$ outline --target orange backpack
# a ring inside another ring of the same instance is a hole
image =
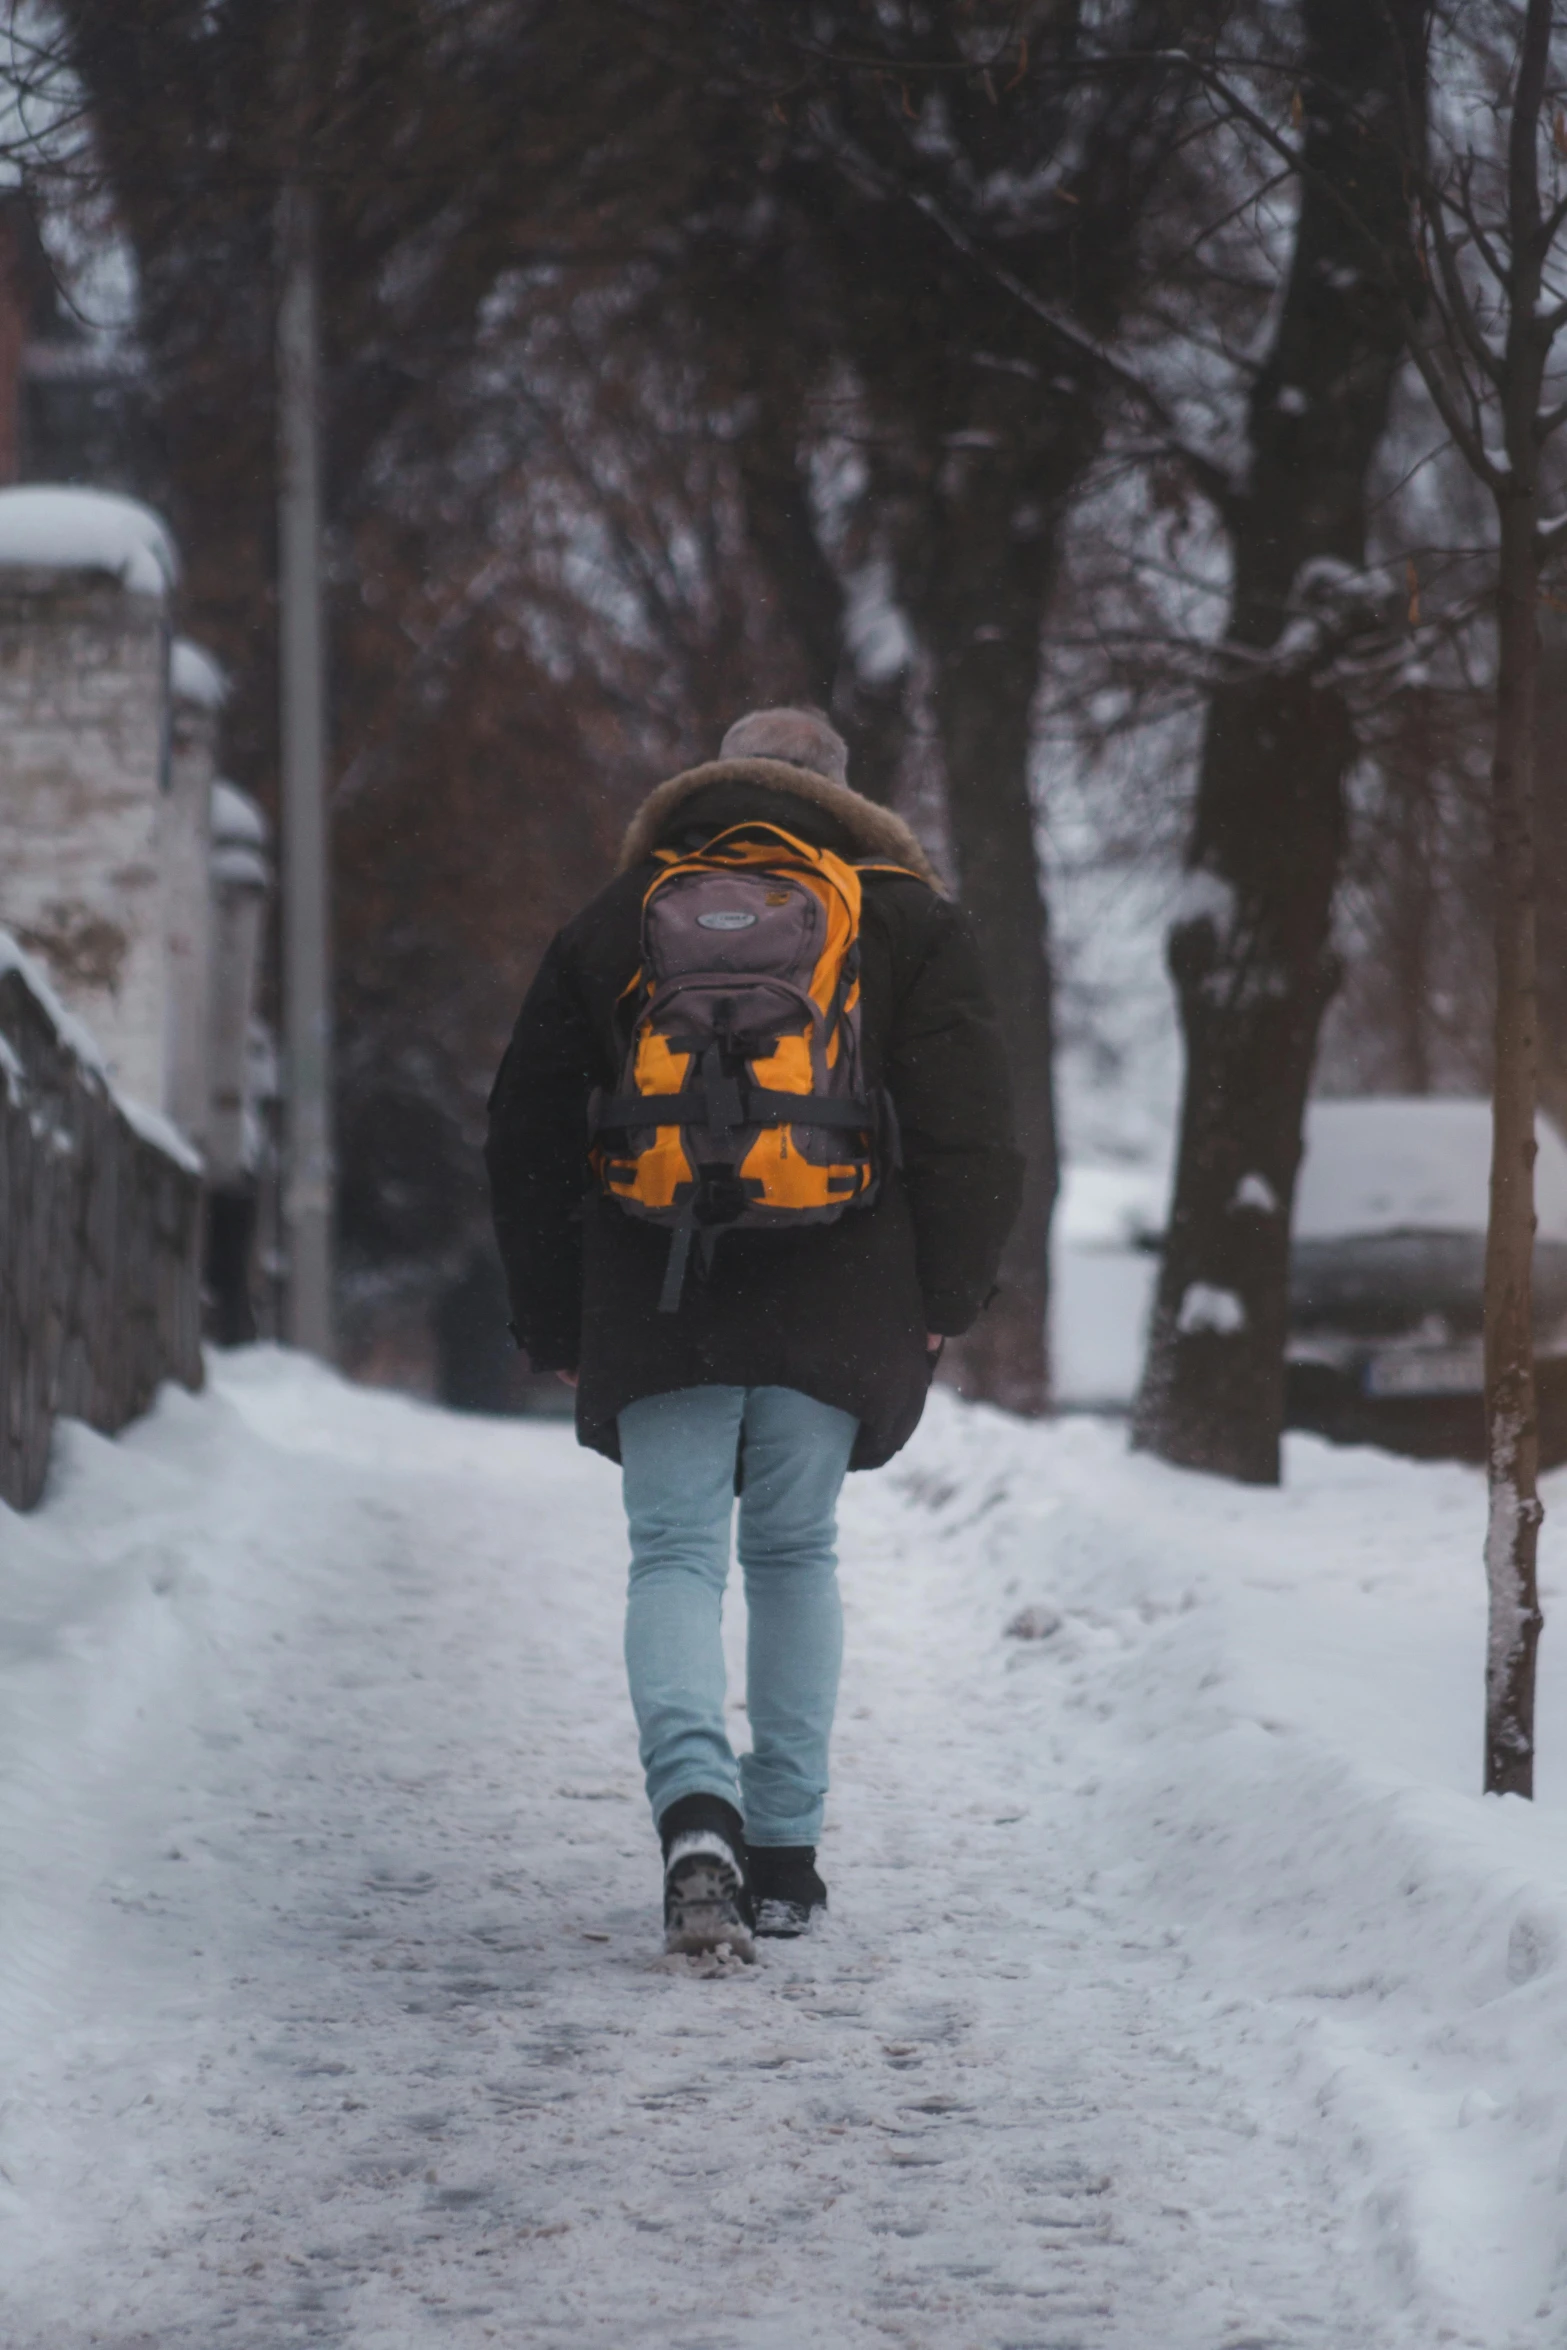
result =
[[[897,1151],[895,1118],[887,1096],[867,1093],[862,1066],[859,971],[860,879],[861,869],[768,823],[733,827],[691,855],[667,850],[642,903],[642,965],[620,999],[628,1049],[615,1093],[595,1093],[589,1110],[592,1163],[600,1188],[632,1215],[672,1230],[672,1242],[659,1310],[678,1308],[693,1238],[699,1238],[708,1265],[724,1229],[791,1228],[833,1222],[850,1206],[869,1204]]]

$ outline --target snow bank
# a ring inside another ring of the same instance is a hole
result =
[[[1070,1740],[1104,1867],[1092,1894],[1121,1931],[1175,1952],[1216,2035],[1266,2095],[1313,2109],[1322,2152],[1356,2202],[1359,2253],[1384,2275],[1390,2301],[1425,2320],[1426,2339],[1522,2348],[1567,2339],[1567,1645],[1549,1626],[1567,1596],[1567,1474],[1546,1479],[1537,1803],[1481,1796],[1484,1485],[1478,1472],[1289,1439],[1289,1485],[1265,1494],[1170,1471],[1124,1452],[1116,1430],[1080,1419],[1037,1433],[954,1408],[943,1395],[918,1447],[920,1485],[953,1540],[985,1503],[985,1589],[1060,1629],[1014,1652],[1038,1737]]]
[[[178,560],[172,540],[162,520],[144,504],[114,493],[71,487],[21,486],[0,490],[0,569],[32,569],[105,573],[117,578],[131,594],[163,598],[178,580]]]
[[[176,1559],[190,1555],[171,1540],[169,1503],[184,1499],[178,1481],[154,1458],[67,1421],[57,1429],[48,1507],[23,1517],[0,1505],[0,1687],[0,1869],[7,1923],[0,1973],[0,2049],[9,2081],[57,2017],[57,1994],[79,1966],[95,1890],[115,1876],[124,1797],[168,1738],[179,1736],[200,1665],[186,1593],[175,1593]],[[0,2196],[0,2232],[16,2208]]]
[[[1437,1097],[1313,1101],[1307,1108],[1304,1155],[1297,1188],[1292,1230],[1296,1239],[1323,1240],[1416,1228],[1483,1233],[1487,1222],[1492,1113],[1487,1101]],[[1543,1118],[1537,1125],[1536,1200],[1540,1238],[1567,1241],[1567,1144]]]

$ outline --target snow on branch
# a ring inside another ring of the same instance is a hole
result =
[[[1247,1316],[1243,1302],[1233,1290],[1201,1282],[1192,1282],[1184,1292],[1177,1319],[1177,1328],[1182,1336],[1192,1336],[1200,1333],[1222,1336],[1238,1335],[1247,1328]]]

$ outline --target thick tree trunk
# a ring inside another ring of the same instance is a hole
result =
[[[1277,1482],[1282,1419],[1290,1210],[1298,1165],[1303,1111],[1321,1018],[1338,979],[1328,931],[1343,838],[1342,776],[1354,749],[1348,720],[1338,696],[1273,680],[1218,695],[1211,710],[1203,785],[1216,794],[1225,779],[1254,793],[1259,765],[1267,772],[1274,833],[1233,843],[1224,861],[1230,894],[1211,884],[1213,904],[1175,927],[1168,950],[1187,1053],[1177,1184],[1155,1303],[1148,1362],[1134,1420],[1133,1440],[1170,1460],[1255,1483]]]
[[[1175,44],[1217,29],[1224,10],[1191,0],[1138,0],[1100,30],[1125,43],[1124,71],[1080,79],[1081,11],[1033,11],[1010,79],[975,72],[963,10],[859,11],[844,54],[883,44],[887,74],[835,69],[812,116],[809,208],[833,267],[835,306],[874,427],[864,451],[872,482],[867,500],[931,681],[953,855],[1009,1050],[1028,1175],[1024,1205],[1001,1268],[999,1292],[973,1334],[949,1351],[949,1372],[965,1394],[1031,1413],[1048,1405],[1049,1222],[1058,1179],[1052,1063],[1052,983],[1031,784],[1031,724],[1055,554],[1066,506],[1099,446],[1114,389],[1079,335],[1113,342],[1144,251],[1143,224],[1177,149],[1195,84]],[[813,19],[812,45],[826,43],[825,20]],[[910,89],[936,99],[923,113]]]
[[[963,902],[970,911],[1012,1070],[1018,1141],[1027,1161],[1021,1210],[1001,1263],[997,1295],[973,1331],[954,1350],[953,1377],[961,1392],[1019,1412],[1038,1415],[1049,1406],[1049,1235],[1059,1173],[1053,1070],[1053,979],[1029,774],[1032,706],[1038,682],[1043,596],[1040,582],[1005,608],[994,592],[1003,569],[974,547],[976,583],[988,582],[989,626],[970,615],[966,626],[952,613],[937,642],[936,702],[948,788],[948,813]]]
[[[1052,528],[1017,528],[1019,510],[1038,516],[1039,431],[1034,383],[1004,376],[963,413],[976,446],[937,462],[922,483],[903,482],[897,495],[898,587],[932,656],[951,836],[960,884],[1001,1021],[1013,1077],[1020,1147],[1027,1157],[1024,1199],[992,1302],[974,1332],[949,1348],[947,1376],[967,1395],[1032,1415],[1048,1408],[1049,1230],[1058,1177],[1053,1087],[1052,977],[1029,778],[1032,709],[1039,678],[1044,609],[1063,494],[1051,497]],[[751,427],[739,446],[750,540],[814,699],[832,708],[851,745],[851,782],[879,801],[892,797],[904,748],[906,680],[899,674],[877,681],[857,674],[847,639],[845,593],[818,539],[801,455],[804,383],[777,365],[755,378]],[[1086,459],[1076,440],[1047,438],[1043,454],[1074,481]]]
[[[867,668],[851,639],[848,592],[820,533],[810,478],[810,394],[831,360],[786,238],[751,254],[726,248],[705,258],[713,280],[704,300],[710,314],[730,321],[721,356],[739,375],[748,413],[735,447],[748,542],[761,579],[771,625],[767,652],[783,676],[782,692],[826,709],[848,742],[852,785],[875,801],[889,805],[896,795],[907,747],[908,668]]]
[[[766,388],[758,394],[753,424],[739,444],[739,468],[750,542],[766,579],[781,639],[793,648],[805,699],[827,709],[842,732],[850,751],[850,778],[855,788],[884,805],[893,801],[907,738],[907,671],[900,669],[872,676],[860,668],[849,640],[847,595],[818,535],[803,444],[804,394],[785,402]]]
[[[1402,242],[1405,201],[1396,124],[1408,119],[1406,77],[1422,55],[1420,0],[1369,10],[1362,0],[1305,0],[1303,76],[1306,163],[1293,262],[1272,354],[1255,387],[1250,412],[1251,480],[1230,519],[1235,568],[1228,642],[1239,672],[1211,697],[1190,859],[1195,906],[1172,930],[1169,952],[1187,1050],[1187,1074],[1172,1209],[1132,1441],[1173,1462],[1260,1483],[1278,1482],[1287,1306],[1288,1237],[1304,1107],[1322,1014],[1336,982],[1329,927],[1344,843],[1343,787],[1356,739],[1331,667],[1331,642],[1349,628],[1338,574],[1364,562],[1367,471],[1382,430],[1403,340],[1390,304],[1366,276],[1363,234],[1338,201],[1346,188],[1394,251]],[[1320,628],[1323,655],[1294,657],[1280,643],[1290,623]]]
[[[962,1394],[1026,1414],[1042,1414],[1050,1402],[1048,1333],[1050,1225],[1059,1179],[1053,1052],[1053,978],[1031,777],[1032,718],[1042,667],[1042,635],[1062,517],[1097,441],[1100,427],[1086,408],[1042,429],[1034,385],[1001,376],[970,411],[966,446],[947,455],[906,515],[898,578],[904,602],[932,659],[934,699],[957,879],[998,1013],[1012,1074],[1019,1146],[1027,1159],[1022,1208],[1003,1257],[996,1295],[972,1332],[949,1349],[946,1375]]]

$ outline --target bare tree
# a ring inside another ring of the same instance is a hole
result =
[[[1297,115],[1300,194],[1292,260],[1270,352],[1250,396],[1248,481],[1223,507],[1234,559],[1226,670],[1210,696],[1189,859],[1192,907],[1172,928],[1168,949],[1188,1058],[1173,1202],[1132,1441],[1174,1462],[1268,1484],[1279,1479],[1289,1227],[1304,1107],[1321,1019],[1338,979],[1329,930],[1346,837],[1344,784],[1358,747],[1340,667],[1368,615],[1359,577],[1366,555],[1368,477],[1402,352],[1403,326],[1364,250],[1368,223],[1375,224],[1378,258],[1394,250],[1408,220],[1404,173],[1419,151],[1424,0],[1305,0]]]
[[[962,1392],[1032,1414],[1048,1405],[1049,1232],[1059,1170],[1053,1075],[1053,987],[1032,771],[1049,610],[1069,516],[1125,384],[1110,347],[1144,282],[1150,213],[1178,184],[1197,81],[1170,44],[1178,34],[1213,38],[1236,11],[1223,0],[1125,0],[1088,23],[1081,9],[981,0],[963,10],[802,8],[777,13],[781,31],[765,58],[790,127],[781,192],[817,262],[835,345],[860,394],[866,535],[885,559],[891,591],[922,655],[956,877],[993,987],[1012,1066],[1027,1181],[995,1301],[951,1357]]]
[[[1492,168],[1469,148],[1420,188],[1422,220],[1433,267],[1428,326],[1411,339],[1424,382],[1458,449],[1495,500],[1499,539],[1497,577],[1497,689],[1492,776],[1496,979],[1493,1152],[1486,1271],[1485,1357],[1489,1517],[1485,1550],[1489,1594],[1484,1777],[1487,1792],[1533,1795],[1535,1666],[1541,1622],[1536,1567],[1540,1505],[1532,1311],[1535,1130],[1539,1070],[1534,791],[1540,663],[1539,610],[1542,565],[1567,538],[1567,518],[1549,524],[1542,513],[1545,447],[1567,419],[1567,399],[1551,353],[1567,318],[1558,240],[1567,219],[1559,162],[1567,134],[1551,111],[1563,84],[1552,57],[1552,0],[1526,0],[1520,28],[1510,8],[1499,29],[1517,39],[1496,104],[1505,126],[1505,158]],[[1553,201],[1542,195],[1542,148],[1555,147]]]
[[[1542,1620],[1538,1594],[1538,1422],[1532,1324],[1535,1128],[1540,1073],[1535,799],[1541,660],[1539,610],[1546,567],[1567,545],[1567,515],[1545,515],[1548,448],[1567,421],[1567,369],[1552,355],[1567,320],[1565,68],[1554,47],[1553,0],[1495,0],[1485,9],[1451,4],[1432,13],[1436,83],[1451,86],[1440,156],[1424,163],[1411,141],[1405,182],[1418,227],[1419,281],[1410,283],[1403,229],[1390,236],[1353,185],[1306,161],[1306,192],[1337,213],[1377,271],[1427,393],[1455,449],[1494,503],[1496,680],[1490,787],[1495,975],[1493,1144],[1486,1268],[1485,1341],[1488,1519],[1485,1553],[1489,1599],[1484,1756],[1486,1791],[1533,1795],[1535,1663]],[[1226,83],[1224,96],[1281,155],[1292,152],[1280,133]],[[1394,27],[1393,0],[1378,0],[1378,21]]]

